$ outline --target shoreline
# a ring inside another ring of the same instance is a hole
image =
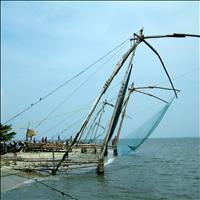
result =
[[[55,160],[55,164],[53,161],[53,152],[19,152],[16,154],[12,153],[8,153],[0,156],[1,158],[1,192],[4,193],[16,188],[24,185],[28,180],[28,183],[34,181],[33,179],[36,178],[38,179],[51,177],[52,175],[50,173],[52,168],[54,164],[56,165],[63,156],[64,152],[54,152]],[[69,154],[70,159],[67,159],[65,163],[61,167],[62,170],[72,169],[77,168],[84,167],[83,165],[78,166],[78,163],[82,162],[86,160],[90,159],[91,154],[83,154],[76,150],[75,150]],[[72,162],[73,159],[73,163],[68,167],[68,162]],[[90,166],[86,164],[85,167]]]
[[[33,178],[43,178],[50,177],[47,175],[43,175],[45,174],[34,172],[36,171],[30,172],[28,173],[21,170],[12,169],[14,168],[11,166],[1,166],[1,193],[4,193],[8,191],[16,188],[21,186],[27,182],[28,183],[34,182]]]

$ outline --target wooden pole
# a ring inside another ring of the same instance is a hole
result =
[[[117,124],[119,117],[119,112],[121,112],[121,109],[123,104],[126,91],[132,68],[132,63],[136,48],[140,41],[134,42],[132,54],[124,77],[119,91],[118,96],[115,107],[114,108],[113,114],[111,119],[110,122],[107,133],[104,139],[103,145],[102,147],[98,165],[97,168],[97,174],[104,174],[104,156],[107,155],[107,146],[113,134]]]
[[[118,130],[116,138],[116,145],[118,144],[120,133],[121,135],[121,130],[124,118],[126,113],[126,109],[128,104],[128,102],[130,98],[131,93],[129,90],[129,93],[124,103],[124,106],[122,114],[121,119]]]

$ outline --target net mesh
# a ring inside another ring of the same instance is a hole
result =
[[[149,119],[136,129],[132,132],[129,135],[128,133],[128,138],[130,138],[131,143],[129,146],[128,144],[128,148],[124,149],[122,155],[126,155],[133,151],[137,150],[145,141],[152,133],[157,127],[163,118],[171,104],[173,100],[173,99],[163,107],[155,114]]]

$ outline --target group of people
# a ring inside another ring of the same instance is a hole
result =
[[[8,153],[13,153],[21,151],[25,145],[25,143],[21,141],[16,141],[18,142],[14,141],[9,141],[11,142],[1,142],[0,145],[0,154],[2,155]]]
[[[48,138],[46,137],[42,137],[41,141],[38,142],[40,143],[48,143]],[[36,143],[36,138],[34,136],[33,140],[29,140],[32,141],[34,142],[32,143]],[[59,142],[63,142],[62,141],[60,138],[60,137],[59,135],[57,141]]]
[[[48,141],[47,142],[47,137],[43,138],[45,137],[42,137],[41,142],[43,143],[47,143]],[[35,138],[34,137],[34,139],[35,139]]]

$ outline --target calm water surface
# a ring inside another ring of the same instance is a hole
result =
[[[97,176],[94,169],[85,169],[74,171],[69,174],[64,174],[43,180],[43,182],[67,193],[80,200],[101,200],[105,199],[112,200],[120,199],[129,200],[190,200],[200,200],[200,139],[192,139],[149,139],[137,152],[127,156],[119,156],[110,164],[105,167],[105,176]],[[36,182],[32,182],[24,184],[19,187],[8,191],[2,194],[2,199],[19,200],[36,200],[72,199],[62,195]],[[127,144],[131,144],[131,140],[120,140],[120,151],[126,152]]]

